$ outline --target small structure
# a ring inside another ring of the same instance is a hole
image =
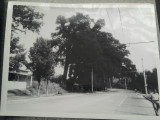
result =
[[[32,72],[28,70],[19,70],[18,72],[14,71],[9,71],[8,87],[8,90],[19,89],[25,89],[31,86],[32,86]]]

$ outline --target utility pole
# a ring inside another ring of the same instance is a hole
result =
[[[144,81],[145,93],[148,94],[147,87],[146,78],[145,71],[143,63],[143,57],[142,60],[142,65],[143,71]]]
[[[93,68],[92,66],[91,78],[91,92],[93,92]]]

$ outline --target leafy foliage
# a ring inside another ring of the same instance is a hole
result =
[[[34,44],[34,46],[30,48],[30,52],[29,57],[31,61],[32,62],[28,64],[28,68],[33,72],[33,74],[38,82],[38,95],[39,97],[40,89],[40,83],[42,79],[45,80],[46,80],[47,84],[46,89],[47,93],[46,93],[48,96],[48,85],[49,81],[54,74],[55,59],[55,55],[51,47],[51,45],[49,41],[42,38],[38,38]]]
[[[80,13],[78,13],[69,18],[66,18],[62,16],[57,17],[57,22],[56,20],[57,26],[57,31],[56,33],[52,33],[52,46],[56,48],[58,47],[57,56],[58,60],[63,64],[64,64],[64,79],[66,79],[67,73],[69,69],[69,76],[72,84],[71,87],[75,83],[90,84],[91,72],[92,68],[97,74],[101,74],[105,79],[105,75],[111,78],[114,76],[120,76],[118,75],[124,76],[124,72],[122,69],[124,68],[125,71],[129,71],[136,70],[135,66],[132,63],[127,57],[129,55],[129,51],[126,49],[126,45],[121,43],[113,37],[111,33],[109,33],[101,31],[101,30],[105,24],[104,20],[102,19],[95,21],[88,16],[89,15],[84,15]]]
[[[40,13],[35,11],[34,7],[31,7],[19,5],[14,5],[13,8],[13,13],[12,20],[13,18],[12,27],[12,32],[16,32],[17,30],[22,32],[26,32],[23,30],[31,30],[33,32],[39,32],[39,30],[42,25],[42,21],[40,21],[43,17],[44,15]]]
[[[19,69],[23,64],[26,65],[25,54],[26,56],[25,50],[23,46],[24,45],[19,44],[19,37],[16,37],[16,34],[18,34],[18,32],[22,32],[26,33],[26,30],[29,30],[33,32],[39,32],[39,30],[42,25],[42,21],[39,21],[43,18],[43,14],[40,13],[35,11],[36,10],[32,7],[18,5],[14,5],[13,8],[12,25],[11,37],[10,50],[10,58],[9,69],[11,70],[18,71]]]
[[[48,41],[42,38],[38,38],[34,44],[34,46],[30,48],[30,52],[29,57],[31,61],[31,62],[28,67],[33,71],[34,76],[40,79],[40,78],[44,78],[47,79],[53,75],[54,73],[55,57],[52,49],[51,46]]]
[[[26,63],[25,57],[26,53],[24,47],[23,49],[23,45],[19,44],[19,38],[13,38],[13,40],[11,40],[10,49],[10,55],[11,53],[10,57],[9,70],[12,71],[18,71],[21,66]]]
[[[150,90],[154,91],[156,89],[158,91],[159,91],[158,88],[158,81],[157,76],[158,78],[157,73],[157,69],[155,68],[151,71],[146,71],[147,81],[149,91]]]
[[[151,71],[145,71],[146,79],[147,87],[148,91],[151,90],[152,91],[156,90],[159,91],[158,88],[158,82],[157,73],[157,69],[155,68]],[[133,89],[137,89],[137,90],[142,92],[145,93],[145,89],[144,84],[145,86],[144,81],[144,76],[142,72],[140,73],[136,73],[136,77],[135,78],[131,83],[129,86]]]

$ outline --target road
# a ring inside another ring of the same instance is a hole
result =
[[[10,112],[15,112],[38,111],[46,113],[48,112],[53,113],[77,113],[84,114],[82,113],[95,114],[107,114],[112,115],[110,114],[121,115],[140,115],[151,116],[155,116],[154,110],[151,103],[143,98],[141,94],[137,94],[132,91],[126,90],[114,89],[108,92],[98,92],[94,93],[78,94],[78,93],[63,95],[49,97],[35,98],[29,99],[13,100],[9,100],[7,106],[7,111]]]

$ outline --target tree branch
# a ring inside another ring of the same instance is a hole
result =
[[[13,25],[12,24],[12,29],[13,27],[12,31],[15,32],[14,30],[19,30],[17,31],[24,32],[26,35],[26,31],[24,31],[18,28]]]

